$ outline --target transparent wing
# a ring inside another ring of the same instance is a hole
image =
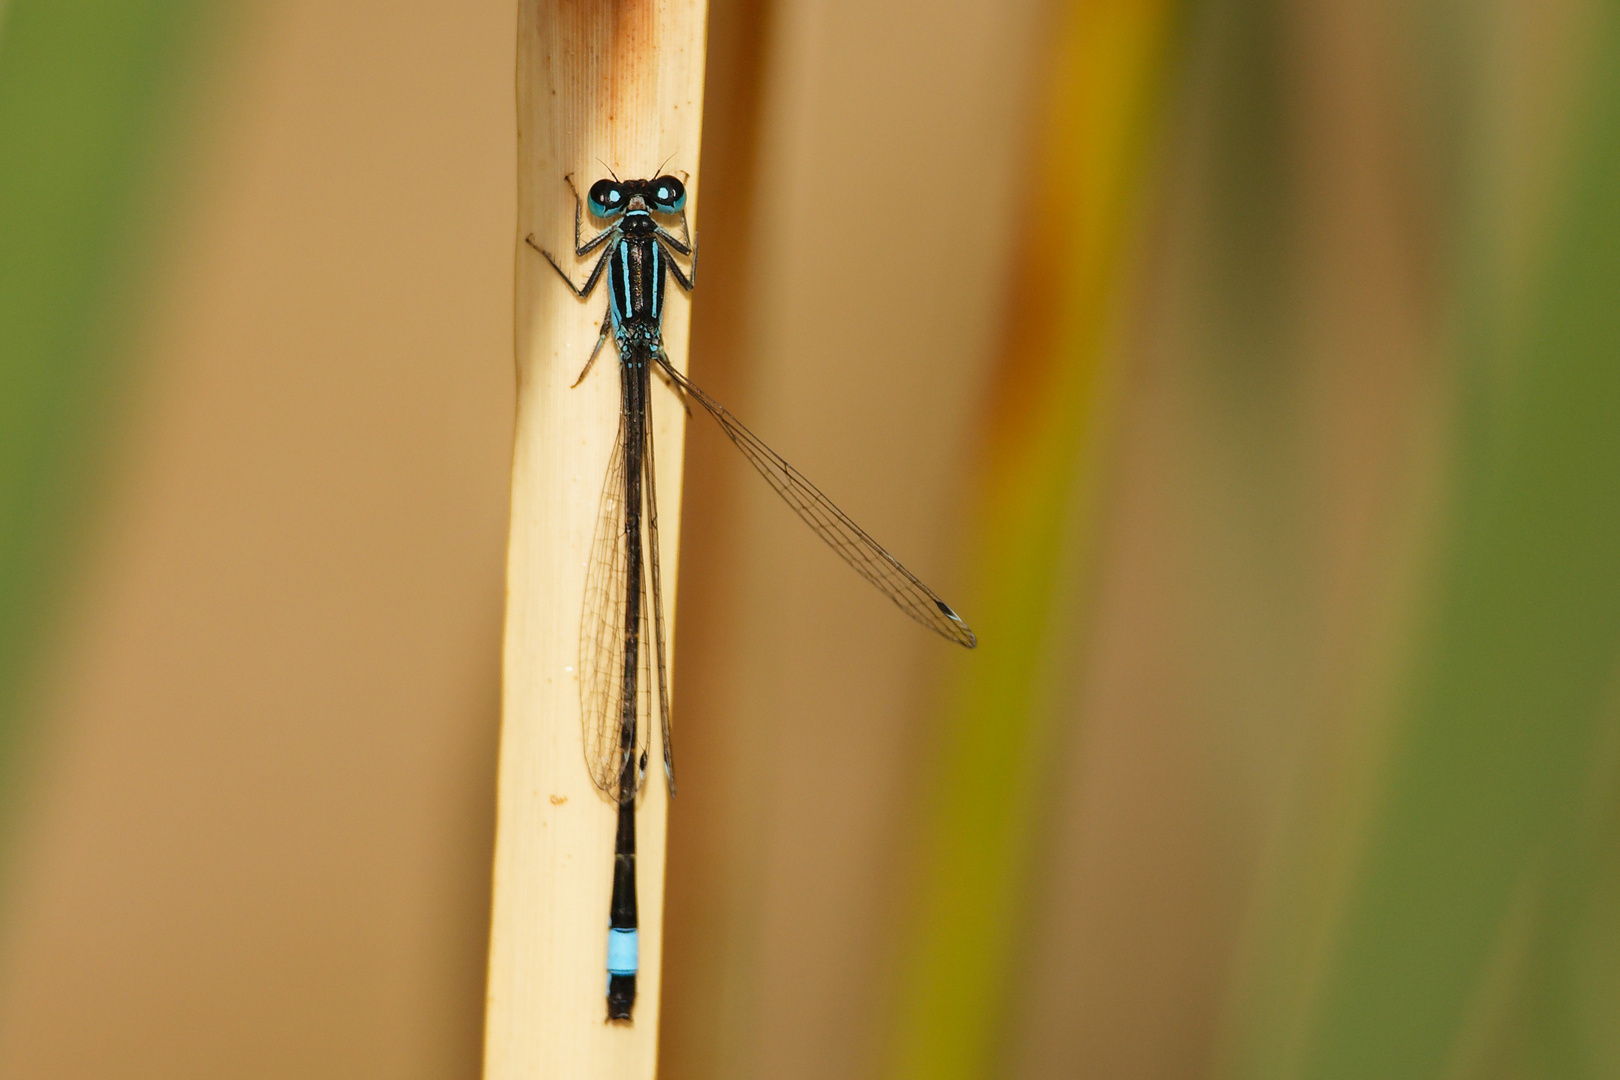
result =
[[[631,752],[636,759],[634,788],[639,791],[644,771],[640,761],[645,745],[649,686],[647,649],[641,647],[634,679],[628,687],[624,669],[627,646],[631,637],[626,621],[628,591],[631,586],[625,524],[625,427],[622,418],[603,485],[587,573],[580,631],[579,685],[585,762],[594,784],[615,802],[621,798],[620,776],[625,760],[622,736],[626,691],[636,696],[635,728]],[[646,608],[643,604],[637,641],[646,641]]]
[[[718,422],[726,434],[791,508],[858,573],[879,589],[910,617],[948,640],[972,649],[976,644],[976,636],[949,605],[868,535],[803,476],[719,404],[691,382],[660,353],[657,361],[668,376]]]
[[[660,570],[660,546],[658,529],[654,442],[650,416],[646,428],[644,459],[644,489],[646,496],[647,564],[649,568],[648,590],[652,598],[652,635],[655,652],[657,679],[656,687],[662,749],[669,792],[673,796],[676,788],[672,752],[666,645]]]

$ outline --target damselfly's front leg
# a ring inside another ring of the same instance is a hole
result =
[[[583,257],[588,254],[615,232],[616,226],[605,230],[595,236],[589,241],[582,244],[580,238],[582,219],[583,201],[572,181],[572,174],[566,174],[565,179],[576,198],[575,251],[577,257]]]
[[[661,225],[655,226],[655,233],[671,247],[684,256],[695,257],[695,243],[692,238],[686,212],[684,208],[680,211],[683,234],[683,238],[678,238]]]
[[[612,249],[610,245],[597,262],[583,287],[576,287],[567,272],[562,269],[554,257],[547,251],[539,246],[531,233],[526,238],[527,243],[546,258],[578,298],[584,299],[594,289]],[[616,225],[601,232],[584,243],[580,242],[583,202],[573,184],[571,174],[564,177],[576,197],[575,245],[575,256],[582,258],[620,233],[620,228]]]

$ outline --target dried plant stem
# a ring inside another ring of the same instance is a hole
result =
[[[637,817],[641,968],[634,1022],[609,1024],[605,1018],[605,961],[615,810],[594,788],[583,759],[578,683],[578,639],[586,563],[602,482],[618,423],[619,391],[611,343],[583,385],[570,388],[595,341],[606,303],[605,289],[584,303],[574,298],[523,238],[532,233],[548,251],[571,251],[575,202],[564,177],[572,173],[582,190],[611,169],[621,177],[650,177],[667,158],[669,170],[689,173],[689,215],[696,225],[706,6],[703,0],[521,0],[517,68],[519,136],[519,221],[516,236],[516,326],[519,390],[514,465],[485,1075],[492,1080],[644,1078],[656,1072],[667,796],[655,767]],[[654,385],[665,616],[673,620],[685,413],[676,398]],[[686,367],[688,306],[672,286],[664,321],[666,347],[677,366]]]

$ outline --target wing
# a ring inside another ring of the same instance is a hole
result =
[[[657,361],[668,376],[716,420],[727,435],[779,495],[852,568],[891,599],[908,616],[947,639],[971,649],[976,645],[976,636],[948,604],[877,543],[813,485],[724,408],[685,377],[660,353]]]
[[[660,732],[663,756],[670,795],[675,793],[665,633],[660,570],[660,546],[658,530],[655,464],[651,416],[646,425],[644,460],[644,488],[646,500],[645,520],[648,539],[646,549],[649,572],[648,590],[652,598],[652,624],[657,676],[656,692],[661,724]]]
[[[596,529],[587,570],[580,631],[579,681],[584,752],[587,768],[595,785],[615,803],[621,798],[621,771],[626,761],[622,737],[626,685],[624,664],[630,629],[625,624],[630,581],[625,523],[625,427],[622,418],[602,488]],[[635,682],[629,689],[636,695],[636,724],[631,752],[637,757],[634,788],[639,791],[645,769],[639,760],[645,748],[648,688],[648,650],[640,647]],[[642,605],[638,641],[646,641],[645,605]]]

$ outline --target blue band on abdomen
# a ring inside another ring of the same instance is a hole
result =
[[[639,964],[639,954],[638,931],[634,929],[619,929],[613,928],[609,930],[607,964],[607,970],[610,975],[633,975],[637,973]]]

